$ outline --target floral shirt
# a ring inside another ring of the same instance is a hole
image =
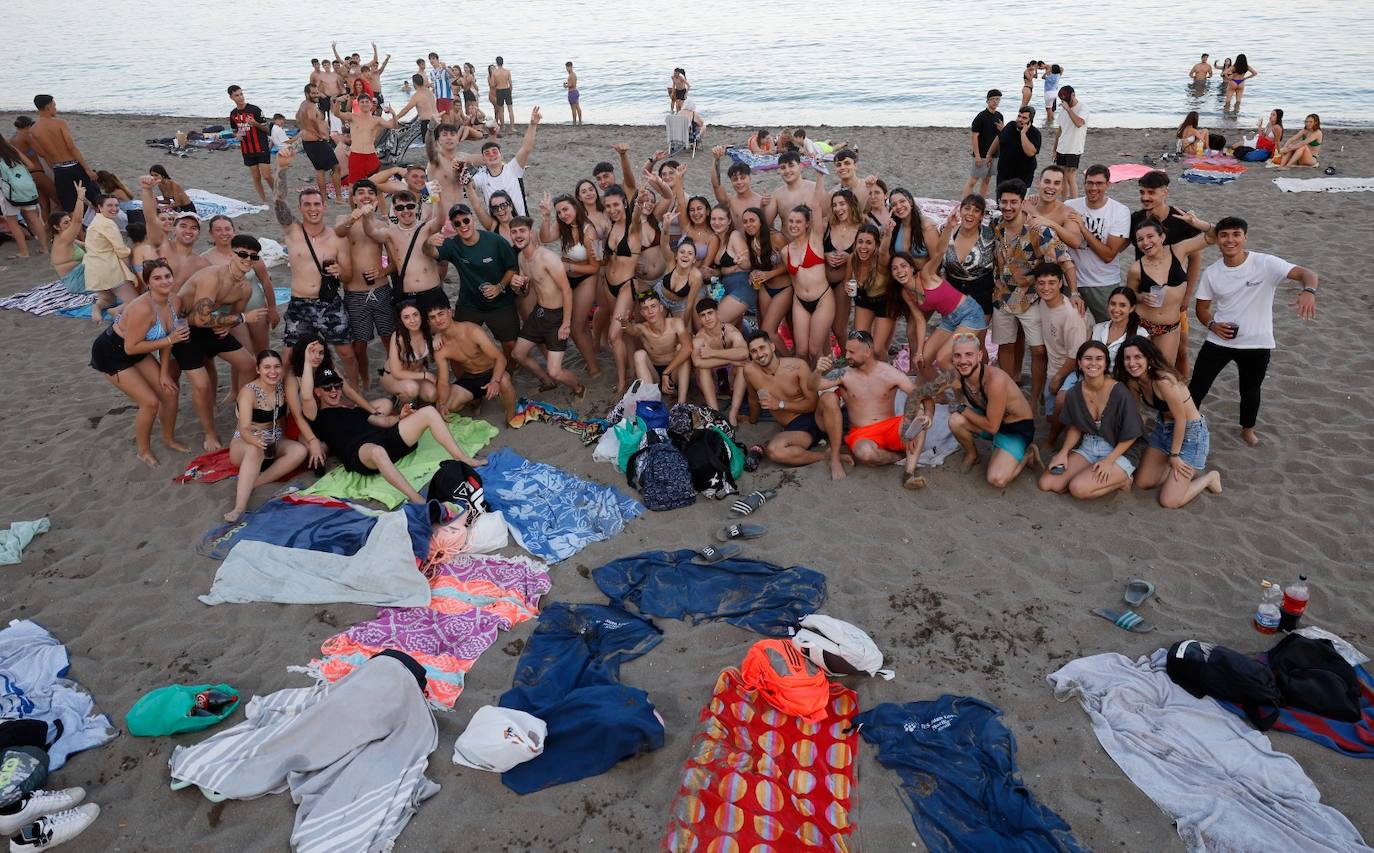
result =
[[[1023,313],[1038,301],[1029,274],[1039,262],[1054,262],[1064,266],[1072,265],[1072,260],[1066,247],[1048,226],[1032,227],[1028,219],[1015,231],[1000,219],[993,227],[994,239],[994,280],[993,305],[1014,314]]]

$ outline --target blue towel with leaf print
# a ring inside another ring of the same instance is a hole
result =
[[[593,542],[610,539],[622,531],[626,523],[645,512],[641,504],[614,487],[581,479],[553,466],[528,460],[512,450],[504,448],[489,455],[485,466],[480,469],[484,496],[493,510],[501,511],[514,537],[523,549],[551,564],[571,557]]]

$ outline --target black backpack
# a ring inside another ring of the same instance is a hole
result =
[[[696,495],[687,461],[679,450],[668,441],[655,441],[632,454],[626,466],[626,476],[628,484],[639,491],[647,508],[654,511],[664,511],[692,505],[696,500]]]
[[[1283,698],[1283,704],[1338,721],[1357,722],[1363,717],[1360,702],[1360,686],[1354,669],[1336,650],[1329,640],[1313,639],[1297,634],[1289,634],[1268,652],[1268,663]]]
[[[1256,727],[1263,731],[1272,727],[1279,717],[1278,708],[1284,704],[1284,698],[1269,667],[1253,658],[1225,647],[1196,640],[1186,640],[1175,643],[1169,648],[1166,669],[1169,678],[1197,698],[1207,696],[1237,704]],[[1264,714],[1259,711],[1260,706],[1268,709]]]
[[[719,500],[739,492],[731,471],[731,452],[721,434],[712,429],[700,429],[692,432],[680,445],[690,472],[693,487],[696,491]],[[675,443],[679,440],[674,435]]]
[[[431,501],[440,501],[454,503],[467,510],[469,524],[483,513],[491,511],[484,498],[482,479],[475,468],[463,461],[450,459],[444,461],[431,479],[427,492],[427,498]]]

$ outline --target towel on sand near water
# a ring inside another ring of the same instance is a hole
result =
[[[12,523],[8,529],[0,532],[0,565],[13,565],[21,562],[23,549],[39,534],[47,532],[50,528],[50,520],[45,517],[34,521],[21,521]]]
[[[309,488],[303,490],[303,494],[358,500],[373,500],[392,510],[406,501],[406,497],[378,475],[363,475],[347,471],[341,466],[337,466]],[[417,491],[423,491],[443,461],[451,457],[427,430],[413,451],[396,463],[396,468]],[[479,453],[499,431],[486,421],[459,417],[448,422],[450,433],[461,448],[470,456]],[[485,481],[486,469],[478,469]]]
[[[1374,177],[1332,177],[1310,178],[1285,178],[1274,178],[1273,182],[1282,192],[1330,192],[1334,193],[1345,192],[1359,192],[1374,191]]]
[[[195,215],[202,220],[207,220],[215,216],[222,215],[231,218],[263,212],[269,208],[265,205],[249,203],[196,188],[186,189],[187,195],[196,208]],[[122,210],[143,209],[141,198],[119,204]]]

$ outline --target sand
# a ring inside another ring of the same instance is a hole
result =
[[[1279,194],[1262,168],[1225,187],[1176,184],[1172,202],[1209,218],[1238,213],[1252,222],[1250,246],[1316,269],[1323,276],[1318,319],[1301,323],[1282,298],[1275,313],[1278,342],[1259,423],[1265,444],[1252,450],[1238,440],[1235,373],[1223,374],[1205,408],[1213,426],[1212,463],[1224,474],[1225,495],[1205,496],[1183,511],[1165,511],[1140,493],[1084,504],[1040,493],[1025,475],[1002,493],[951,465],[929,474],[925,492],[903,492],[896,469],[862,470],[833,485],[820,466],[788,471],[767,464],[744,485],[779,487],[781,496],[756,516],[771,532],[745,549],[763,560],[818,568],[829,576],[828,612],[867,628],[899,677],[856,685],[863,707],[965,693],[997,703],[1018,740],[1026,784],[1094,849],[1181,850],[1174,827],[1102,752],[1079,705],[1056,703],[1044,675],[1077,656],[1113,651],[1135,656],[1193,636],[1253,651],[1271,644],[1249,626],[1261,578],[1312,577],[1310,620],[1371,651],[1369,560],[1374,408],[1366,393],[1374,359],[1357,317],[1373,308],[1362,273],[1374,234],[1374,195]],[[33,543],[22,565],[0,569],[7,616],[36,619],[69,645],[72,673],[118,721],[143,691],[171,682],[226,681],[250,695],[308,683],[285,667],[308,662],[324,638],[372,613],[363,606],[200,605],[216,565],[189,548],[232,502],[232,484],[173,485],[186,457],[159,449],[165,465],[155,472],[133,459],[130,402],[87,366],[92,323],[0,311],[0,351],[8,370],[0,391],[0,499],[3,521],[51,516],[54,529]],[[647,689],[667,723],[666,746],[593,779],[518,798],[490,775],[450,764],[451,745],[473,711],[508,689],[519,650],[533,623],[506,634],[477,662],[455,711],[439,715],[441,738],[429,770],[444,790],[422,808],[399,840],[398,850],[650,850],[656,848],[702,706],[721,668],[738,663],[756,636],[737,628],[657,620],[667,635],[661,647],[623,669],[626,683]],[[191,792],[169,792],[166,764],[172,746],[201,738],[138,739],[127,736],[75,758],[52,782],[86,787],[105,812],[70,850],[278,850],[286,845],[294,808],[286,796],[216,805]],[[142,140],[212,120],[71,115],[73,131],[89,160],[130,180],[152,162],[163,163],[183,185],[251,200],[253,192],[236,153],[203,153],[182,161],[145,147]],[[933,128],[834,128],[816,134],[859,143],[863,167],[925,196],[954,197],[963,185],[968,132]],[[704,499],[689,509],[648,516],[554,569],[551,600],[602,601],[588,570],[625,553],[702,544],[727,515],[725,506]],[[635,163],[664,140],[661,127],[543,126],[526,179],[532,193],[567,189],[620,139],[632,144]],[[1275,734],[1274,745],[1298,758],[1327,801],[1374,839],[1374,781],[1366,766],[1290,735]],[[855,846],[872,851],[923,849],[885,769],[862,747]],[[596,480],[622,482],[567,434],[540,424],[501,433],[494,442]],[[1128,634],[1089,614],[1092,607],[1118,605],[1123,583],[1134,575],[1154,580],[1159,594],[1142,612],[1160,628],[1151,635]],[[1085,162],[1130,162],[1162,149],[1166,131],[1091,130]],[[1337,131],[1325,146],[1345,176],[1374,174],[1370,131]],[[0,296],[52,279],[45,260],[0,265]],[[275,237],[276,224],[266,214],[238,219],[239,230]],[[200,442],[185,393],[178,432],[183,441]],[[689,188],[705,191],[710,155],[691,163]],[[590,392],[586,409],[604,410],[613,394],[604,382]],[[1113,186],[1112,197],[1137,207],[1134,183]],[[711,142],[736,141],[746,132],[714,128]],[[771,433],[762,424],[741,433],[751,443]]]

